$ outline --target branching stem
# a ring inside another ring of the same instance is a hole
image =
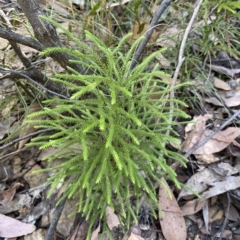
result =
[[[130,71],[134,69],[134,68],[137,64],[146,46],[150,39],[158,21],[161,16],[168,6],[170,5],[171,1],[172,0],[163,0],[163,1],[159,7],[152,20],[149,28],[145,35],[145,38],[141,43],[135,53],[130,67]]]

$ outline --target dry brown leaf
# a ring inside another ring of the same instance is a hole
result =
[[[222,89],[228,91],[226,90],[231,90],[231,87],[228,85],[230,84],[228,84],[222,80],[218,78],[214,77],[213,80],[214,78],[214,86],[217,88]]]
[[[235,177],[233,176],[229,176],[224,179],[225,180],[218,182],[213,182],[208,184],[213,187],[210,188],[210,189],[202,194],[201,193],[201,197],[199,200],[199,201],[203,201],[212,197],[215,196],[219,195],[228,191],[236,189],[240,187],[240,176]]]
[[[226,129],[227,130],[217,132],[208,142],[194,152],[194,154],[210,154],[219,152],[224,149],[231,143],[235,140],[235,138],[239,136],[240,134],[240,128],[232,127],[230,127]],[[212,133],[212,131],[208,129],[206,129],[200,141],[207,137],[208,135]]]
[[[160,36],[157,40],[156,46],[169,47],[175,47],[177,42],[178,42],[178,38],[180,38],[182,34],[182,32],[176,27],[168,27],[164,32],[160,34]]]
[[[218,174],[222,176],[228,176],[236,174],[240,172],[240,164],[235,165],[235,167],[233,167],[228,163],[221,162],[216,164],[211,164],[208,168],[213,170],[214,171]]]
[[[172,192],[164,178],[160,179],[165,186],[166,187],[160,186],[159,191],[159,205],[163,212],[164,216],[161,216],[161,213],[159,214],[160,222],[162,230],[164,237],[168,240],[183,240],[187,239],[187,234],[185,222],[182,212],[173,194],[170,200],[168,192]],[[168,191],[165,191],[167,187]]]
[[[87,221],[83,221],[80,225],[80,222],[76,228],[75,227],[74,233],[67,239],[70,240],[85,240],[89,226],[89,223]]]
[[[133,233],[132,232],[128,239],[129,240],[143,240],[145,239],[140,236]]]
[[[159,62],[161,66],[168,67],[170,67],[171,64],[170,61],[161,54],[159,54],[156,58]]]
[[[137,23],[136,22],[133,26],[133,27],[130,32],[134,33],[133,34],[132,37],[128,39],[128,42],[131,44],[136,41],[139,37],[143,36],[148,30],[149,28],[149,24],[145,23],[143,23],[143,27],[141,30],[142,25],[140,25]],[[148,44],[154,43],[156,42],[157,34],[156,30],[154,28],[153,34],[152,34],[150,39],[148,43],[150,43]]]
[[[219,158],[212,154],[195,154],[196,160],[197,158],[198,163],[202,163],[209,164],[216,162],[220,160]]]
[[[45,172],[39,172],[37,175],[36,172],[42,170],[42,168],[38,165],[34,165],[27,173],[25,173],[24,178],[29,184],[31,189],[32,188],[36,188],[42,185],[45,185],[46,181],[47,177],[48,179],[48,174]]]
[[[206,201],[203,201],[199,203],[196,198],[195,200],[194,198],[194,200],[189,201],[184,205],[181,207],[181,212],[182,210],[183,216],[185,216],[192,215],[198,212],[202,209],[203,209],[203,208],[206,203]]]
[[[34,230],[35,232],[36,227],[34,225],[25,223],[22,222],[7,216],[0,214],[0,237],[10,238],[23,236],[32,233]]]
[[[15,195],[17,188],[20,188],[18,187],[23,186],[23,184],[16,182],[17,183],[13,183],[8,190],[1,191],[0,194],[0,204],[4,204],[6,202],[12,201],[12,200]]]
[[[207,204],[205,204],[202,210],[202,213],[205,227],[204,231],[206,231],[206,233],[210,235],[209,228],[209,214],[208,201]]]
[[[236,69],[228,68],[222,66],[212,65],[207,65],[210,69],[216,71],[216,72],[228,75],[232,77],[234,77],[234,75],[240,73],[240,69]]]
[[[218,132],[214,137],[213,135],[213,138],[219,141],[227,142],[228,143],[232,143],[235,138],[240,134],[240,128],[232,127],[227,128],[226,130]]]
[[[117,216],[109,206],[107,206],[105,211],[106,213],[107,220],[107,224],[110,230],[112,231],[114,227],[118,227],[120,224],[120,222]]]
[[[190,189],[194,190],[197,193],[201,193],[208,188],[208,187],[210,183],[218,181],[223,178],[223,177],[219,175],[211,169],[206,168],[198,172],[191,176],[185,185],[189,188],[183,188],[179,194],[178,199],[182,198],[183,197],[192,197],[194,196],[193,192],[188,189]]]
[[[233,145],[238,147],[239,148],[240,148],[240,144],[236,141],[235,140],[231,143],[233,143]]]
[[[186,139],[182,145],[182,151],[185,152],[186,152],[195,146],[200,140],[203,134],[205,129],[206,117],[204,116],[196,116],[198,117],[194,117],[193,121],[196,121],[196,124],[192,125],[188,125],[187,127],[191,126],[192,127],[191,131],[188,135]]]
[[[228,220],[236,222],[239,222],[240,218],[240,216],[237,209],[232,205],[230,205],[230,207],[227,217]],[[227,208],[228,207],[224,208],[227,209]]]
[[[32,203],[32,198],[27,194],[17,194],[12,201],[6,202],[5,202],[3,206],[1,204],[0,207],[0,213],[5,214],[13,212],[18,210],[23,207],[30,207],[30,206]]]
[[[91,236],[91,240],[98,240],[98,236],[100,231],[100,222],[99,225],[97,228],[97,229],[94,230]]]
[[[212,205],[214,206],[210,206],[209,209],[209,223],[211,223],[215,221],[220,220],[223,218],[224,213],[222,207],[218,205]]]
[[[229,153],[233,156],[240,157],[240,145],[238,142],[237,145],[235,145],[236,141],[233,141],[233,144],[229,145],[228,148]]]
[[[227,98],[223,96],[221,97],[224,102],[227,105],[225,106],[231,107],[235,107],[240,105],[240,98],[239,94],[236,95],[229,98]],[[217,99],[213,97],[209,97],[211,98],[204,98],[205,102],[210,103],[216,106],[223,106],[223,104]]]

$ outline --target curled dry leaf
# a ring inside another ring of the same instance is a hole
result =
[[[204,228],[203,228],[205,232],[209,235],[210,235],[209,228],[209,214],[208,201],[204,206],[202,210],[203,219],[204,223]]]
[[[115,226],[115,228],[118,227],[120,224],[120,222],[117,216],[109,206],[107,206],[105,211],[106,211],[107,220],[107,224],[110,230],[112,231]]]
[[[21,186],[23,186],[23,184],[16,182],[15,184],[14,182],[8,190],[1,191],[0,194],[0,204],[4,204],[6,202],[12,201],[12,200],[15,195],[17,187],[18,189]]]
[[[100,231],[100,222],[99,225],[97,228],[97,229],[94,230],[91,236],[91,240],[98,240],[98,236]]]
[[[182,146],[182,151],[185,152],[186,152],[195,146],[200,140],[201,139],[205,129],[205,125],[206,121],[211,117],[208,115],[203,115],[205,116],[200,116],[194,117],[193,121],[196,122],[195,124],[191,123],[186,126],[185,131],[188,132],[189,132]]]
[[[183,240],[187,239],[187,234],[185,222],[182,212],[176,200],[172,194],[171,200],[169,197],[169,192],[171,192],[171,190],[168,185],[164,178],[160,179],[165,186],[166,187],[160,186],[159,191],[159,205],[163,212],[164,216],[161,215],[161,212],[159,217],[162,230],[164,237],[168,240]],[[168,191],[166,189],[167,187]]]

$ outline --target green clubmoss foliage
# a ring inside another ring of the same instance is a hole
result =
[[[130,196],[135,196],[139,200],[144,196],[150,203],[153,214],[158,201],[155,191],[155,183],[161,184],[160,178],[164,176],[180,187],[176,174],[167,163],[167,159],[178,161],[184,166],[186,160],[181,154],[167,149],[164,145],[171,143],[177,146],[179,142],[172,128],[177,123],[168,121],[170,116],[169,105],[170,101],[174,101],[176,108],[173,112],[174,117],[187,117],[180,107],[185,104],[176,99],[169,99],[170,83],[161,79],[166,74],[158,70],[158,65],[148,73],[149,65],[155,57],[159,55],[161,51],[156,52],[147,57],[131,71],[129,70],[133,54],[142,38],[136,41],[125,55],[121,51],[122,47],[130,35],[123,38],[115,48],[109,48],[98,38],[86,31],[86,38],[91,44],[83,43],[68,33],[83,51],[60,48],[48,48],[40,54],[46,55],[56,52],[67,52],[75,58],[69,62],[74,62],[91,69],[92,75],[83,75],[70,68],[68,73],[57,75],[53,80],[64,85],[71,94],[70,99],[52,98],[44,102],[45,106],[42,110],[29,116],[28,122],[41,129],[53,129],[53,134],[35,137],[29,145],[38,145],[42,149],[55,146],[56,151],[45,159],[51,161],[61,158],[65,159],[61,165],[54,167],[55,173],[48,181],[52,186],[52,192],[63,179],[68,183],[63,196],[79,198],[78,210],[89,220],[92,227],[97,219],[106,219],[105,210],[109,205],[113,210],[117,210],[121,223],[128,226],[132,220],[137,221],[137,210],[133,210],[130,201]],[[166,130],[170,130],[170,134],[166,135]],[[41,115],[43,120],[38,120]],[[82,147],[76,149],[76,145]],[[157,99],[152,97],[158,95]]]

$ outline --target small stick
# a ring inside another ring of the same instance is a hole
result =
[[[176,85],[177,80],[180,70],[185,58],[184,57],[184,51],[187,39],[190,31],[192,27],[194,21],[198,13],[203,0],[199,0],[197,3],[192,16],[185,31],[181,44],[179,52],[178,63],[171,82],[170,89],[173,89],[170,92],[170,99],[174,99],[175,96],[173,87]],[[174,102],[172,101],[170,101],[170,114],[169,121],[172,122],[174,107]],[[169,131],[167,133],[169,136]]]
[[[20,138],[15,139],[7,144],[6,144],[2,146],[0,146],[0,150],[2,150],[20,141],[25,139],[39,134],[45,132],[51,131],[53,129],[42,129],[44,130],[39,130],[35,132],[31,133]]]
[[[55,95],[61,98],[69,100],[71,99],[61,94],[55,92],[51,90],[50,90],[39,83],[33,80],[32,78],[25,74],[21,72],[13,70],[7,70],[0,67],[0,70],[8,71],[8,73],[7,73],[2,77],[0,77],[0,80],[7,77],[13,78],[15,77],[19,77],[17,78],[21,77],[25,78],[35,85],[39,87],[44,90],[50,94]]]
[[[67,199],[67,197],[65,197],[57,206],[55,210],[53,219],[51,223],[47,233],[46,236],[45,240],[50,240],[54,239],[54,232],[57,226],[57,224],[61,215],[62,212]]]
[[[226,194],[227,194],[227,208],[225,212],[225,217],[224,222],[222,226],[221,231],[220,240],[222,240],[223,236],[223,231],[225,230],[227,222],[230,209],[231,201],[230,195],[228,191]]]
[[[132,63],[131,61],[130,71],[132,71],[137,64],[144,50],[144,49],[149,41],[155,28],[158,21],[161,16],[167,7],[170,5],[171,1],[172,0],[163,0],[157,11],[154,16],[152,20],[148,30],[145,35],[146,36],[144,40],[142,41],[134,55],[133,58]]]

